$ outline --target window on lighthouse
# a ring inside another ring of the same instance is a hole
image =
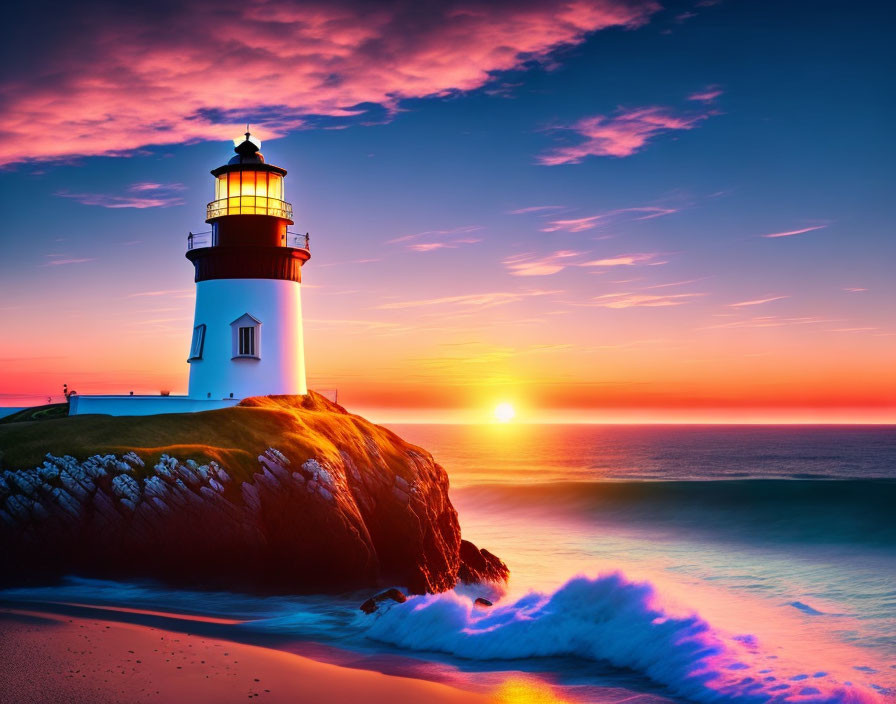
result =
[[[200,324],[194,328],[193,336],[191,346],[189,361],[201,360],[203,355],[204,340],[206,328],[206,325]]]
[[[238,354],[241,356],[255,356],[255,327],[239,327],[239,349]]]
[[[233,358],[260,358],[260,332],[261,322],[249,314],[245,314],[238,319],[234,321],[231,325],[233,332]]]

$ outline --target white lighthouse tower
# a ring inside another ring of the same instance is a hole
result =
[[[210,171],[215,178],[215,200],[207,205],[207,221],[213,230],[205,236],[190,236],[186,256],[195,266],[196,297],[194,323],[190,356],[189,398],[198,400],[205,399],[218,400],[277,394],[307,394],[300,292],[302,266],[310,257],[307,235],[290,234],[287,227],[293,224],[291,204],[285,201],[283,185],[287,170],[265,162],[259,142],[246,131],[245,139],[234,148],[236,154],[227,164]]]
[[[234,150],[236,154],[227,164],[210,171],[215,178],[215,198],[206,208],[211,232],[188,236],[187,257],[195,267],[196,297],[193,332],[188,362],[190,369],[188,396],[106,395],[70,395],[69,414],[147,415],[204,411],[231,406],[249,396],[278,395],[303,395],[307,393],[300,293],[302,265],[310,259],[308,236],[288,232],[288,227],[293,224],[291,204],[285,201],[283,183],[287,170],[265,162],[259,143],[248,131]]]

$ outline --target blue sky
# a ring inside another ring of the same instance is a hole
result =
[[[385,406],[474,404],[490,388],[552,407],[767,405],[776,397],[793,406],[893,407],[894,243],[887,204],[893,185],[894,144],[887,118],[893,113],[891,19],[885,3],[792,3],[665,3],[661,9],[623,2],[637,19],[548,43],[530,59],[520,52],[509,70],[492,70],[478,83],[462,75],[452,87],[450,65],[440,65],[439,96],[405,89],[400,100],[363,103],[355,116],[316,115],[277,101],[254,108],[221,95],[222,118],[211,129],[238,133],[239,118],[259,123],[267,159],[288,169],[287,196],[297,212],[295,230],[311,232],[313,257],[305,271],[305,312],[311,385],[341,386],[361,404],[378,405],[385,387],[401,389]],[[6,316],[29,332],[6,352],[17,377],[3,380],[10,393],[48,393],[64,375],[96,390],[185,383],[184,349],[190,330],[192,270],[182,251],[187,230],[203,230],[204,205],[213,195],[209,170],[226,161],[230,146],[219,138],[188,135],[160,146],[139,133],[111,157],[117,141],[100,140],[81,155],[36,135],[42,153],[29,155],[29,122],[22,117],[0,176],[9,214],[0,239]],[[570,392],[573,381],[627,385],[630,395]],[[543,27],[555,20],[550,8],[534,2],[529,9]],[[143,364],[146,346],[160,345],[157,370]],[[459,402],[448,391],[459,384],[472,390]],[[48,344],[66,351],[40,364]],[[638,353],[610,352],[641,341]],[[769,390],[751,396],[749,378]],[[635,131],[644,138],[635,148],[625,141]],[[588,124],[600,135],[589,150]],[[109,356],[84,354],[96,344]],[[499,40],[485,30],[478,43]],[[28,116],[22,100],[15,115]],[[370,353],[358,356],[359,339]]]

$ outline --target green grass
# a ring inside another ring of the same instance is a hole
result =
[[[18,422],[32,420],[47,420],[57,418],[68,417],[68,403],[60,403],[26,408],[4,417],[0,419],[0,424]]]
[[[231,408],[196,413],[135,416],[86,415],[55,417],[48,411],[38,416],[39,409],[27,409],[32,415],[16,419],[23,411],[7,418],[0,425],[0,468],[23,469],[41,465],[46,453],[69,455],[81,460],[96,454],[122,454],[133,450],[151,467],[163,454],[204,463],[214,460],[227,469],[234,478],[247,478],[258,469],[257,457],[269,447],[277,448],[295,463],[313,457],[322,461],[338,459],[341,449],[358,458],[368,455],[368,437],[373,437],[379,450],[395,472],[404,476],[408,473],[405,454],[409,446],[392,433],[344,410],[313,391],[308,396],[282,396],[250,398]]]

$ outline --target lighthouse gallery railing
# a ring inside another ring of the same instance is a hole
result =
[[[247,214],[267,215],[292,220],[293,214],[292,205],[285,201],[273,198],[258,196],[250,196],[242,195],[213,201],[207,204],[207,220],[228,215]]]
[[[188,233],[187,240],[187,250],[206,248],[216,246],[216,244],[213,240],[213,233],[209,231],[198,233]],[[292,232],[288,232],[281,246],[299,249],[304,249],[310,251],[310,236],[308,233],[302,234]]]

